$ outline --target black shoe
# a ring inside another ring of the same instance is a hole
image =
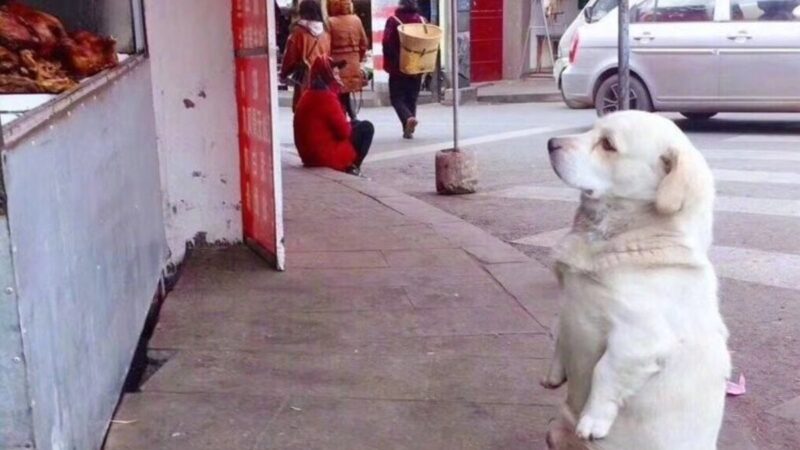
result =
[[[357,176],[360,177],[362,176],[361,169],[354,165],[349,168],[345,170],[345,172],[351,175]]]
[[[404,131],[403,138],[408,139],[412,139],[419,121],[414,117],[410,117],[406,122],[404,127]]]

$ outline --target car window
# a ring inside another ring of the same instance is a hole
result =
[[[593,23],[599,21],[605,17],[606,15],[617,7],[619,0],[598,0],[592,7],[591,11],[591,15],[590,22]]]
[[[800,0],[768,0],[764,1],[752,0],[731,0],[731,10],[730,15],[731,21],[800,21]]]
[[[716,0],[645,0],[631,10],[631,22],[635,23],[648,22],[698,22],[713,21]]]

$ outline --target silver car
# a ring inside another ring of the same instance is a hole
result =
[[[707,119],[719,112],[800,112],[800,0],[632,0],[631,15],[631,91],[632,105],[635,109],[679,112],[691,119]],[[570,62],[561,77],[563,96],[572,103],[595,107],[600,116],[617,109],[618,80],[616,75],[618,14],[615,10],[591,26],[582,26],[571,41]]]
[[[557,52],[557,58],[554,64],[553,71],[553,76],[557,84],[559,89],[561,89],[561,77],[564,71],[569,65],[569,55],[570,49],[575,33],[588,24],[597,23],[611,11],[617,7],[618,0],[588,0],[586,5],[565,31],[559,40]],[[573,105],[568,99],[564,98],[565,102],[572,107]],[[578,103],[574,107],[585,107],[585,105]]]

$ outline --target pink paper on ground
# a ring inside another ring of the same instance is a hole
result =
[[[738,382],[727,381],[727,388],[726,393],[731,396],[738,396],[742,395],[746,393],[746,382],[744,374],[740,374]]]

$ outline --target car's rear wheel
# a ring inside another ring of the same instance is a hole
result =
[[[692,121],[703,121],[708,120],[712,118],[718,114],[715,112],[680,112],[684,117]]]
[[[603,116],[618,110],[619,92],[619,76],[613,75],[604,81],[599,87],[595,95],[595,106],[598,116]],[[630,77],[630,95],[631,109],[646,111],[653,111],[652,103],[648,92],[644,84],[635,77]]]

